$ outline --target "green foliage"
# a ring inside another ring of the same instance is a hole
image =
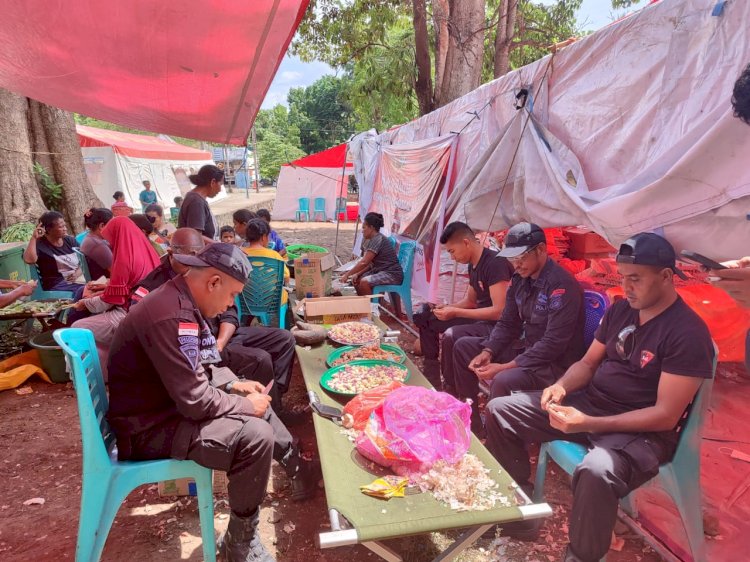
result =
[[[56,183],[45,168],[35,161],[33,169],[38,179],[42,199],[46,207],[50,210],[62,211],[62,197],[63,185]]]
[[[0,243],[21,242],[27,242],[31,237],[35,228],[34,223],[23,222],[7,227],[0,235]]]
[[[566,40],[577,35],[576,11],[580,8],[582,0],[558,0],[555,4],[547,5],[539,4],[525,0],[520,0],[519,5],[519,16],[516,22],[516,36],[510,59],[512,68],[516,69],[531,63],[549,54],[549,46]]]
[[[265,129],[261,136],[261,129],[257,129],[256,134],[258,137],[258,151],[259,171],[262,178],[277,178],[282,164],[295,160],[306,155],[299,147],[289,143],[288,141],[271,129]]]

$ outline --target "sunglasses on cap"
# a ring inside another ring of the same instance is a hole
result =
[[[635,348],[635,333],[637,329],[637,325],[631,324],[622,329],[618,334],[615,348],[619,357],[623,360],[629,360],[632,355]]]

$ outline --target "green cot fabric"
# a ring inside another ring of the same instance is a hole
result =
[[[377,476],[361,467],[354,459],[354,445],[334,422],[314,415],[314,423],[324,479],[326,496],[329,509],[335,509],[348,520],[357,531],[360,542],[386,539],[442,530],[519,520],[524,518],[517,507],[497,508],[485,511],[457,512],[442,504],[429,493],[409,495],[404,498],[394,498],[387,501],[367,496],[360,492],[359,487],[373,481]],[[338,400],[319,385],[320,378],[327,368],[325,359],[334,348],[325,342],[308,350],[298,346],[296,350],[307,389],[315,391],[323,404],[340,407],[346,403],[343,397]],[[478,457],[491,471],[490,476],[499,483],[501,490],[511,498],[515,497],[514,482],[476,437],[472,437],[470,452]],[[431,388],[428,382],[408,358],[405,364],[411,373],[409,384]]]

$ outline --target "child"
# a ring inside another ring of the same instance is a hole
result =
[[[228,226],[222,226],[220,230],[220,238],[221,242],[225,243],[234,244],[236,243],[236,236],[235,231],[233,227],[226,225]]]
[[[269,244],[269,248],[276,251],[283,257],[285,257],[287,253],[286,248],[284,243],[275,230],[270,229]],[[271,217],[270,212],[266,209],[260,209],[256,212],[258,217],[266,221],[270,227]]]
[[[111,210],[114,216],[128,216],[132,214],[133,210],[128,204],[125,200],[125,194],[121,191],[117,191],[112,195],[116,202],[111,205]]]

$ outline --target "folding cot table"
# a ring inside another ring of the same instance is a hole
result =
[[[429,493],[419,493],[386,501],[361,494],[359,487],[369,483],[386,472],[371,469],[372,465],[356,453],[354,445],[343,432],[340,425],[313,413],[314,425],[321,463],[331,527],[331,531],[320,533],[319,542],[321,548],[361,544],[389,562],[401,561],[401,557],[380,541],[413,535],[455,529],[466,529],[464,533],[434,561],[445,561],[454,559],[494,525],[514,521],[544,517],[553,512],[547,503],[534,504],[518,487],[477,438],[472,436],[470,452],[475,455],[491,470],[490,476],[498,482],[501,492],[518,505],[513,507],[498,507],[484,511],[458,512],[441,503]],[[323,404],[341,407],[343,402],[325,391],[319,384],[320,377],[327,369],[326,358],[334,348],[327,342],[308,349],[297,346],[296,350],[307,390],[315,392]],[[429,383],[408,358],[405,364],[411,375],[407,384],[430,388]],[[381,328],[386,326],[378,322]]]

